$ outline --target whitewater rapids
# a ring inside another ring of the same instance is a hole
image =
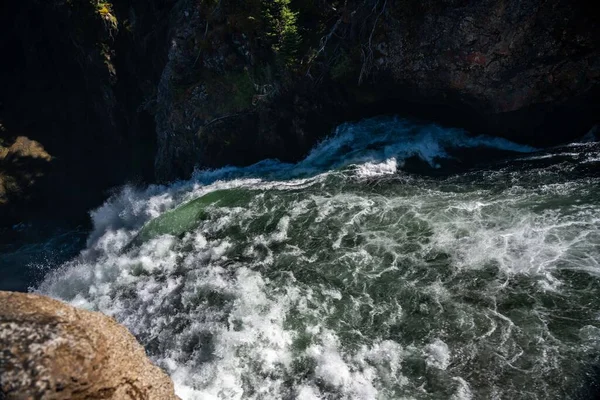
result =
[[[37,290],[80,307],[102,311],[127,326],[145,346],[150,357],[170,374],[182,399],[545,399],[590,398],[597,388],[600,355],[600,144],[593,140],[544,151],[495,138],[468,135],[462,131],[393,118],[380,118],[340,126],[332,137],[319,144],[306,159],[294,165],[267,160],[250,167],[197,171],[190,180],[142,189],[127,187],[92,213],[94,229],[82,254],[47,275]]]

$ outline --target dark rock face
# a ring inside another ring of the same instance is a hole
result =
[[[527,0],[523,1],[457,1],[441,2],[436,6],[421,5],[419,20],[409,20],[397,11],[398,18],[385,29],[387,56],[382,56],[382,61],[390,70],[394,80],[407,86],[413,86],[422,98],[436,94],[451,101],[453,97],[461,104],[472,108],[480,120],[481,129],[487,132],[538,145],[550,144],[570,139],[585,132],[597,121],[598,111],[597,93],[600,74],[600,26],[590,6],[584,2]]]
[[[143,106],[146,93],[152,91],[164,63],[153,45],[158,42],[122,25],[115,17],[117,10],[108,2],[55,0],[51,1],[26,0],[15,2],[3,2],[0,6],[0,49],[4,60],[0,65],[0,135],[7,147],[20,136],[38,142],[53,158],[36,177],[36,182],[21,192],[14,192],[11,201],[0,209],[0,225],[11,224],[33,218],[71,218],[86,214],[87,210],[100,204],[106,198],[108,189],[132,180],[151,179],[155,138],[153,117]],[[137,25],[160,36],[161,31],[152,8],[139,1]],[[9,165],[7,160],[0,166],[5,172],[15,168],[36,169],[22,157],[17,165]],[[149,52],[162,66],[153,77],[152,62],[147,62]],[[140,72],[139,64],[149,67]],[[118,58],[116,50],[123,50]]]
[[[4,5],[0,49],[14,63],[5,63],[0,77],[4,88],[0,121],[12,137],[23,135],[40,142],[54,158],[45,185],[40,185],[38,199],[50,192],[69,193],[56,200],[57,204],[83,204],[88,209],[103,198],[106,188],[134,179],[165,181],[189,176],[194,167],[219,167],[227,164],[246,165],[272,156],[290,162],[301,158],[338,123],[379,114],[395,114],[431,119],[479,133],[487,133],[538,146],[550,145],[578,138],[600,121],[600,20],[591,1],[543,0],[357,0],[322,2],[315,0],[225,0],[219,1],[173,0],[101,2],[107,10],[88,0],[44,2],[31,0]]]
[[[156,169],[159,179],[166,180],[189,175],[195,165],[213,167],[229,164],[248,164],[266,157],[274,157],[290,161],[300,158],[337,123],[377,114],[393,113],[435,119],[479,133],[487,133],[538,146],[552,145],[579,137],[599,121],[600,26],[591,6],[584,2],[524,0],[471,0],[392,1],[340,2],[335,8],[310,9],[311,2],[291,2],[290,7],[298,13],[297,23],[303,36],[296,55],[296,64],[291,67],[269,57],[268,42],[257,31],[269,29],[264,24],[248,28],[231,16],[240,13],[259,14],[248,5],[243,11],[234,11],[235,1],[223,1],[213,8],[181,1],[181,8],[173,15],[174,27],[168,61],[158,89],[157,133],[159,142]]]
[[[0,291],[0,301],[2,305],[0,312],[0,399],[55,399],[170,400],[177,400],[171,379],[147,359],[143,348],[127,330],[111,318],[99,313],[76,309],[59,301],[38,295]]]

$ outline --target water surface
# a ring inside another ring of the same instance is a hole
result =
[[[139,190],[127,188],[93,213],[95,227],[82,254],[47,276],[38,290],[81,307],[103,311],[127,326],[145,346],[150,356],[172,376],[182,399],[556,399],[595,398],[600,360],[600,144],[591,141],[542,151],[502,140],[391,118],[381,118],[341,126],[333,137],[318,145],[304,161],[293,165],[267,160],[251,167],[197,172],[191,180]]]

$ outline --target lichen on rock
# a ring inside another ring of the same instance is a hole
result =
[[[50,399],[175,400],[179,398],[174,394],[173,384],[166,374],[147,359],[144,349],[126,329],[111,318],[100,313],[76,309],[62,302],[39,295],[9,292],[0,292],[0,398],[13,399]]]

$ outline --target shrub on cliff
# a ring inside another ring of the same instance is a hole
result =
[[[282,0],[264,1],[261,3],[263,11],[263,17],[265,21],[265,35],[272,42],[271,47],[273,51],[286,67],[292,68],[297,61],[299,50],[299,46],[302,40],[299,32],[298,21],[298,13],[292,10],[290,4],[290,0]]]

